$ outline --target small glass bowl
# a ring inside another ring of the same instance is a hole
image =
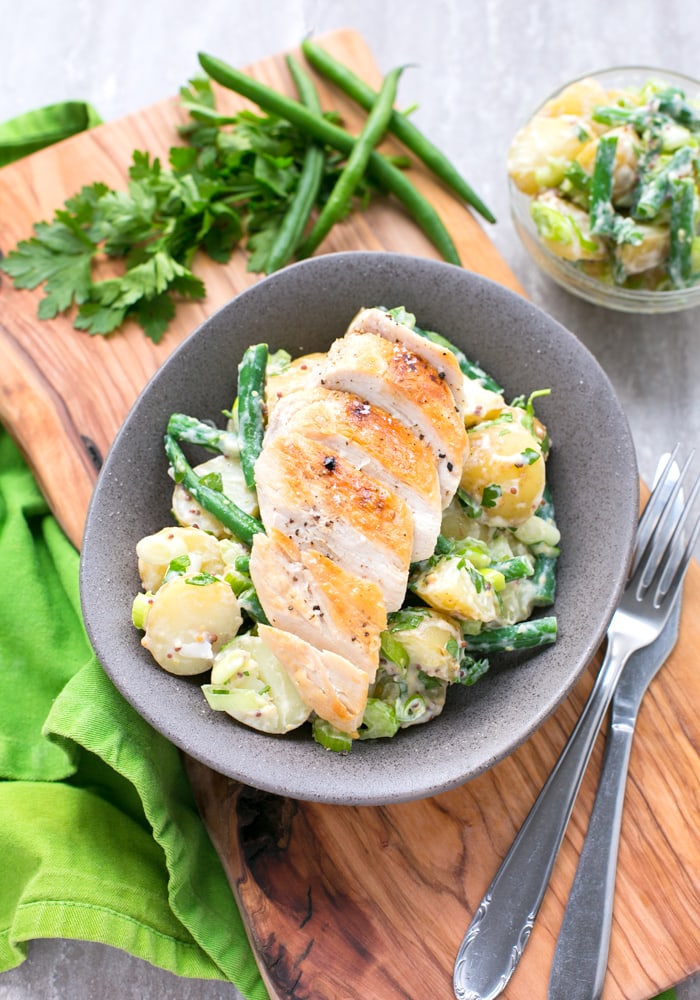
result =
[[[662,290],[637,289],[616,285],[592,276],[575,264],[555,254],[542,240],[530,212],[532,196],[521,191],[509,176],[509,186],[511,213],[515,228],[526,250],[544,273],[566,290],[594,304],[630,313],[655,314],[674,312],[700,306],[700,277],[696,284],[678,289]],[[622,66],[586,74],[564,84],[546,98],[529,116],[528,121],[549,101],[556,97],[567,87],[586,79],[595,79],[606,89],[620,89],[630,87],[641,87],[651,79],[681,88],[688,99],[695,100],[700,96],[700,80],[669,71],[647,66]]]

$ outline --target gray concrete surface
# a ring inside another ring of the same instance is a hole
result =
[[[452,157],[499,218],[488,233],[533,300],[577,334],[605,367],[626,409],[636,445],[641,475],[650,480],[659,454],[678,441],[693,447],[700,437],[700,311],[655,318],[632,317],[591,306],[563,292],[536,271],[522,249],[510,221],[504,163],[509,140],[533,106],[565,80],[599,68],[623,64],[650,65],[699,74],[700,18],[695,0],[590,0],[586,5],[540,0],[537,4],[515,0],[399,0],[166,0],[117,0],[110,5],[84,0],[0,0],[0,121],[35,106],[67,98],[88,99],[109,120],[171,95],[197,70],[196,52],[203,49],[239,66],[297,44],[304,35],[352,26],[365,36],[382,71],[398,63],[414,64],[401,82],[401,104],[419,104],[414,120]],[[100,996],[202,1000],[235,997],[237,992],[224,984],[179,980],[113,949],[76,942],[36,942],[25,965],[0,977],[0,1000],[84,1000]],[[700,977],[679,987],[678,1000],[700,1000]]]

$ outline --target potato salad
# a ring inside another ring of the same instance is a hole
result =
[[[164,439],[171,473],[173,523],[138,541],[136,552],[142,589],[134,599],[132,618],[143,644],[160,667],[172,674],[202,676],[202,695],[209,707],[263,733],[280,735],[307,724],[314,739],[329,750],[347,752],[355,741],[389,737],[439,716],[452,685],[472,685],[488,670],[490,654],[543,646],[557,640],[557,617],[544,611],[554,604],[560,537],[545,473],[551,440],[534,407],[547,388],[507,401],[499,384],[440,333],[423,329],[404,307],[362,309],[326,352],[296,358],[258,343],[247,349],[240,364],[234,402],[218,425],[207,415],[171,414]]]
[[[700,104],[678,87],[652,79],[643,86],[609,90],[593,77],[572,83],[547,102],[515,136],[509,150],[508,172],[518,190],[530,197],[530,214],[545,248],[595,279],[624,288],[665,291],[696,285],[700,271],[700,238],[698,231]]]

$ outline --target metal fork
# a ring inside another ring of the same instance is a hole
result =
[[[700,476],[695,482],[684,505],[678,499],[693,456],[689,456],[671,490],[668,486],[677,457],[677,447],[653,490],[638,526],[630,577],[608,628],[606,652],[592,691],[562,753],[481,902],[458,951],[454,969],[453,990],[458,1000],[492,1000],[501,994],[519,962],[541,904],[592,749],[621,672],[632,653],[653,643],[668,621],[700,531],[700,516],[689,526],[690,515],[700,487]]]
[[[612,921],[618,852],[628,768],[637,717],[649,684],[667,661],[677,641],[679,633],[682,591],[676,594],[671,615],[660,636],[649,646],[635,652],[624,669],[614,691],[598,787],[586,834],[556,945],[549,978],[548,1000],[599,1000],[606,976]],[[670,491],[680,471],[677,467],[667,485]],[[668,456],[663,456],[655,482],[668,461]]]

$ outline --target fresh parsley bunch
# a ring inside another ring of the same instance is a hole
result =
[[[309,139],[291,124],[274,116],[244,111],[232,116],[219,116],[209,80],[196,79],[179,92],[191,121],[179,130],[188,144],[170,148],[168,168],[145,152],[134,151],[126,190],[118,192],[99,182],[84,187],[56,211],[52,221],[35,223],[33,236],[19,243],[0,265],[18,288],[35,288],[43,284],[45,293],[39,305],[39,317],[47,320],[77,305],[74,327],[94,335],[108,335],[129,319],[135,320],[154,343],[160,340],[174,315],[177,299],[203,299],[206,287],[192,269],[193,260],[200,249],[216,262],[227,263],[235,247],[242,243],[249,252],[248,270],[265,272],[267,254],[294,193]],[[340,170],[340,156],[328,151],[318,203],[322,203]],[[97,279],[96,263],[107,258],[114,275]],[[370,190],[365,186],[359,196],[368,199]]]

